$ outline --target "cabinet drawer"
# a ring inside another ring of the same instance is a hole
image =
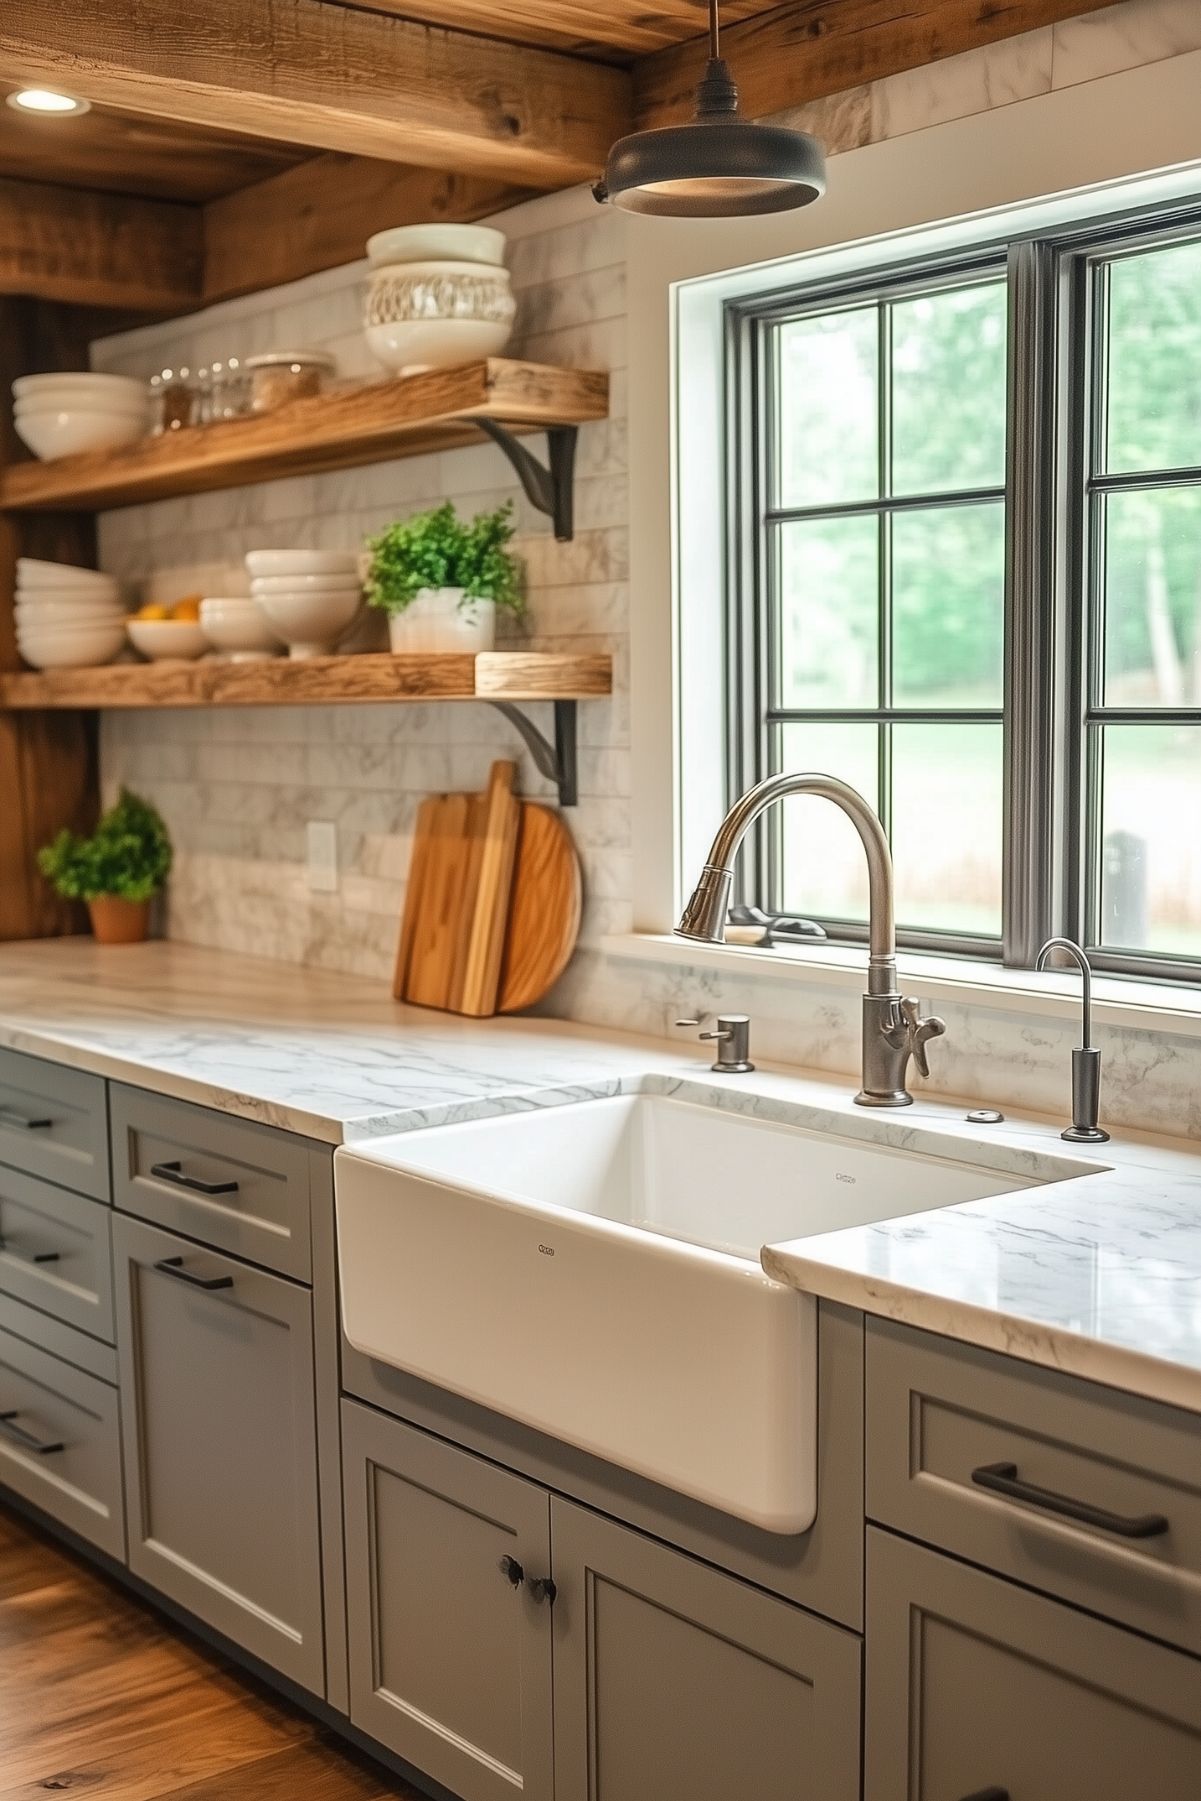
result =
[[[869,1517],[1159,1638],[1201,1653],[1201,1418],[895,1324],[872,1319],[867,1334],[867,1496]]]
[[[316,1694],[325,1692],[311,1303],[307,1289],[117,1213],[113,1221],[130,1570],[274,1668]]]
[[[80,1369],[0,1329],[0,1482],[115,1558],[124,1561],[125,1549],[118,1397],[116,1389]]]
[[[107,1202],[110,1194],[104,1081],[100,1078],[31,1056],[0,1049],[0,1162]]]
[[[1201,1792],[1201,1664],[1184,1655],[872,1527],[867,1534],[866,1801],[1100,1801],[1153,1796],[1155,1801],[1194,1801]]]
[[[311,1273],[308,1148],[284,1132],[134,1089],[114,1087],[111,1096],[115,1204],[127,1211],[284,1274],[308,1281]]]
[[[100,1203],[0,1166],[0,1290],[110,1344],[113,1340],[110,1209]]]

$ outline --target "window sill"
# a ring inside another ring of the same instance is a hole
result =
[[[686,941],[669,934],[646,933],[606,937],[600,946],[607,955],[623,960],[668,964],[717,971],[732,979],[808,984],[862,991],[865,977],[866,948],[834,945],[765,950],[737,945],[709,946]],[[1080,1020],[1081,982],[1073,972],[1056,970],[1040,974],[925,953],[899,951],[897,958],[902,988],[912,988],[926,1003],[947,1002],[1045,1018]],[[1093,980],[1093,1011],[1098,1024],[1201,1037],[1201,986],[1170,986],[1100,975]]]

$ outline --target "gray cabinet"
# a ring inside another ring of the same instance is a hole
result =
[[[27,1055],[0,1049],[0,1163],[107,1202],[110,1190],[105,1084],[101,1078]]]
[[[0,1290],[110,1344],[113,1340],[111,1256],[111,1210],[108,1206],[0,1165]]]
[[[552,1501],[554,1567],[555,1801],[728,1801],[736,1795],[756,1801],[859,1801],[860,1643],[856,1636],[572,1503]]]
[[[119,1357],[122,1389],[130,1567],[134,1573],[288,1677],[319,1694],[323,1688],[322,1601],[310,1295],[305,1288],[119,1214],[114,1221]]]
[[[1153,1793],[1156,1801],[1194,1801],[1201,1792],[1201,1665],[1187,1656],[873,1527],[868,1531],[865,1801],[1065,1801],[1120,1801]]]
[[[525,1480],[422,1431],[346,1401],[343,1424],[352,1721],[466,1801],[510,1801],[515,1790],[540,1801],[722,1801],[740,1793],[762,1801],[859,1801],[860,1645],[857,1636]]]
[[[112,1087],[113,1199],[119,1208],[306,1283],[311,1275],[309,1145],[285,1132],[136,1089]]]
[[[466,1801],[550,1800],[552,1793],[551,1607],[531,1590],[550,1567],[549,1498],[545,1490],[422,1432],[347,1401],[343,1407],[346,1552],[352,1722]]]
[[[1201,1421],[1195,1416],[891,1322],[872,1320],[867,1331],[867,1512],[877,1521],[1154,1636],[1201,1653]]]

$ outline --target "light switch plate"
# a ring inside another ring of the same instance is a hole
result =
[[[338,865],[337,828],[333,822],[310,821],[307,826],[307,879],[309,890],[317,892],[336,892],[339,886]]]

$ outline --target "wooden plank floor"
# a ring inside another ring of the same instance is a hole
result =
[[[421,1801],[415,1791],[356,1754],[309,1717],[288,1705],[20,1517],[0,1508],[0,1801],[45,1801],[49,1793],[75,1792],[88,1801],[271,1801]]]

